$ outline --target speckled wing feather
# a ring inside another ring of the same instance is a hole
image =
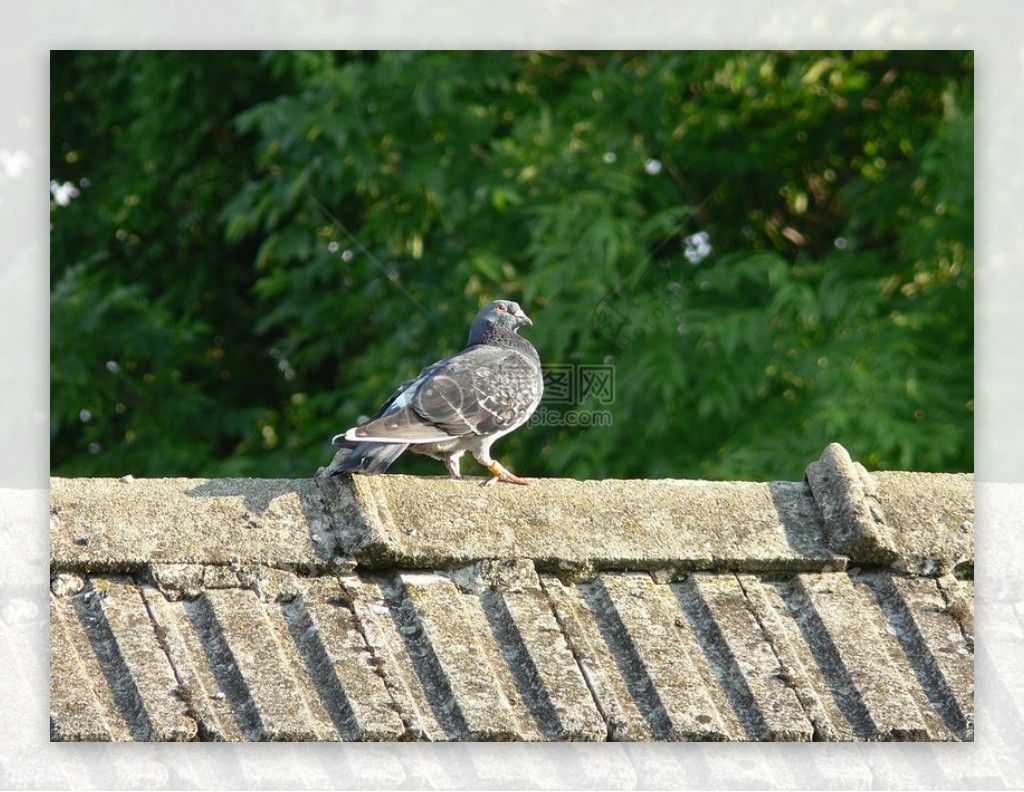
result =
[[[404,401],[400,408],[358,427],[354,433],[356,437],[417,443],[436,442],[469,434],[484,435],[503,433],[526,421],[540,399],[542,384],[539,365],[517,350],[488,346],[472,347],[432,368],[419,383],[394,399],[392,407]]]
[[[488,435],[506,431],[524,422],[532,412],[541,394],[542,380],[539,374],[539,367],[519,351],[487,346],[473,347],[439,367],[417,391],[410,405],[419,416],[453,436],[467,434]]]

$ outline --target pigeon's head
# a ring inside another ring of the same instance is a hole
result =
[[[478,313],[472,325],[469,338],[469,344],[480,343],[501,336],[517,332],[520,327],[533,325],[532,321],[517,302],[506,300],[496,300],[483,307]]]

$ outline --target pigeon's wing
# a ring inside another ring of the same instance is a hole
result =
[[[538,366],[517,350],[478,345],[439,363],[414,387],[410,386],[392,405],[405,402],[397,409],[350,431],[346,438],[396,442],[423,443],[439,442],[470,434],[489,435],[509,431],[525,421],[539,402],[542,384]]]
[[[418,389],[411,402],[411,408],[420,416],[454,436],[467,434],[488,435],[507,431],[519,425],[529,417],[540,398],[542,383],[538,367],[519,351],[489,346],[473,347],[437,369],[429,380]]]

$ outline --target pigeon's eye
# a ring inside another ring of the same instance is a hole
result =
[[[496,305],[496,310],[501,311],[506,311],[507,309],[505,305],[501,303],[500,303]]]

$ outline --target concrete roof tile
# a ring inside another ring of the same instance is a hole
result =
[[[974,559],[973,529],[974,513],[974,479],[972,474],[946,474],[888,471],[869,473],[839,444],[833,443],[826,448],[819,460],[807,466],[806,479],[823,516],[827,544],[830,549],[848,557],[852,565],[883,564],[913,574],[936,576],[952,571],[972,573]]]
[[[591,693],[560,628],[550,603],[541,588],[539,579],[534,572],[528,585],[507,589],[493,588],[481,594],[481,600],[497,642],[516,681],[519,691],[530,710],[536,714],[540,729],[547,739],[579,741],[604,740],[608,730],[594,703]]]
[[[77,571],[132,572],[153,563],[227,565],[244,561],[275,567],[311,569],[331,559],[331,524],[324,511],[318,488],[311,480],[215,479],[131,479],[52,478],[51,482],[51,571]]]
[[[94,581],[89,595],[78,597],[80,606],[89,614],[86,619],[95,621],[95,627],[89,631],[96,651],[105,666],[109,666],[118,683],[112,686],[123,714],[135,739],[162,741],[189,741],[197,736],[197,724],[189,715],[184,701],[177,695],[178,684],[169,661],[156,662],[163,654],[163,650],[140,592],[137,588],[115,578],[103,578]]]
[[[51,598],[51,703],[51,739],[66,741],[108,741],[114,738],[114,732],[107,720],[107,714],[95,695],[93,684],[105,681],[104,669],[93,666],[88,639],[81,641],[82,629],[73,601]],[[81,654],[76,644],[83,644]]]
[[[965,474],[932,474],[909,472],[877,472],[872,475],[876,485],[875,496],[884,512],[896,561],[894,567],[915,574],[936,575],[972,570],[974,560],[974,497],[973,476]]]
[[[318,689],[328,693],[321,696],[340,735],[347,740],[375,741],[400,739],[404,735],[405,727],[389,695],[353,612],[347,604],[348,596],[336,579],[318,578],[306,583],[300,596],[284,604],[283,609],[293,637]]]
[[[242,589],[224,589],[207,592],[196,601],[197,609],[195,617],[203,622],[202,629],[209,638],[206,645],[219,687],[239,716],[244,731],[251,739],[295,741],[337,738],[326,719],[317,719],[308,703],[296,643],[279,633],[282,627],[272,616],[278,608],[263,608],[254,591]]]
[[[678,740],[721,740],[738,739],[742,736],[735,716],[727,707],[722,708],[712,699],[711,675],[697,637],[670,586],[655,583],[649,575],[634,573],[604,573],[596,582],[585,587],[585,598],[593,612],[606,614],[606,629],[618,650],[616,659],[633,697],[637,700],[657,739]]]
[[[812,727],[813,741],[850,741],[858,738],[851,722],[846,717],[805,635],[793,614],[789,604],[793,591],[792,581],[764,579],[754,575],[743,574],[737,576],[748,602],[765,637],[779,661],[781,670],[780,677],[793,691]]]
[[[397,575],[396,595],[402,598],[392,608],[424,685],[435,690],[434,706],[448,733],[456,740],[538,740],[541,736],[536,722],[523,715],[525,709],[511,680],[508,665],[498,657],[480,597],[464,597],[449,579],[435,574],[402,572]]]
[[[889,645],[892,636],[884,617],[869,598],[870,594],[845,575],[814,576],[798,575],[789,604],[844,715],[853,725],[855,733],[864,739],[901,740],[920,740],[939,739],[947,735],[941,730],[930,733],[911,695],[913,673],[905,674],[899,666],[903,656]]]
[[[549,598],[560,626],[593,695],[595,704],[606,724],[608,739],[618,741],[650,741],[654,736],[652,728],[631,691],[625,675],[619,671],[618,658],[622,656],[622,649],[612,636],[611,628],[606,626],[610,612],[596,612],[588,606],[583,594],[588,584],[568,585],[556,577],[544,575],[542,579],[544,589]]]
[[[196,600],[168,601],[162,593],[151,586],[143,585],[140,589],[150,615],[178,681],[177,695],[185,702],[198,727],[198,738],[210,741],[237,741],[245,738],[241,720],[220,687],[209,658],[217,647],[216,637],[208,632],[202,634],[200,616],[202,612]]]
[[[642,739],[967,739],[972,715],[970,665],[960,653],[942,656],[961,630],[934,582],[867,572],[853,580],[845,573],[805,574],[788,581],[705,573],[662,584],[641,573],[604,573],[592,581],[567,584],[547,576],[542,587],[511,593],[492,589],[478,593],[464,592],[442,573],[400,573],[385,581],[383,597],[373,598],[373,581],[316,579],[300,583],[300,598],[264,601],[249,589],[216,589],[192,599],[168,600],[155,589],[126,580],[90,579],[106,591],[106,607],[82,604],[98,587],[55,602],[54,635],[55,678],[79,685],[54,687],[56,720],[65,738],[141,739],[145,722],[172,722],[182,703],[206,739]],[[153,651],[151,662],[169,662],[178,685],[140,684],[124,657],[130,645],[153,640],[140,623],[138,636],[125,632],[136,599],[140,619],[150,612],[166,653]],[[107,694],[60,704],[104,685]],[[91,652],[68,651],[70,633]],[[119,651],[93,649],[113,639]]]
[[[403,722],[409,739],[436,741],[454,739],[455,730],[446,731],[446,726],[441,721],[421,680],[413,652],[408,651],[405,637],[391,608],[391,583],[385,580],[363,580],[355,576],[344,576],[340,582],[348,597],[348,604],[354,614],[372,657],[372,662],[381,676],[392,702]]]
[[[820,459],[808,466],[805,476],[823,516],[828,545],[836,551],[863,561],[889,563],[895,554],[889,528],[879,507],[874,483],[863,467],[853,461],[846,449],[833,442],[825,450]]]
[[[973,581],[972,477],[925,474],[867,474],[837,445],[809,468],[807,482],[534,481],[529,488],[480,486],[478,481],[392,476],[313,480],[54,479],[51,527],[52,737],[59,740],[968,740],[973,739]],[[559,773],[557,767],[537,767],[538,777]]]
[[[973,652],[957,618],[951,616],[949,604],[935,580],[927,578],[909,578],[897,575],[873,575],[865,579],[877,598],[905,655],[910,658],[922,691],[947,726],[967,741],[973,738],[974,663]],[[933,710],[919,701],[918,707],[927,717]]]
[[[974,581],[970,579],[959,579],[950,574],[941,577],[936,580],[938,587],[942,591],[947,604],[947,611],[956,621],[964,635],[968,647],[973,654],[974,648]]]
[[[337,521],[354,527],[348,533],[349,549],[364,566],[388,567],[449,568],[488,558],[530,558],[539,570],[557,572],[578,569],[652,570],[661,568],[722,569],[740,563],[750,570],[788,570],[818,568],[827,563],[845,563],[825,546],[819,516],[809,489],[801,483],[774,483],[643,480],[578,481],[565,479],[533,480],[529,488],[480,487],[484,480],[388,475],[325,480],[320,483],[328,506]]]
[[[721,687],[732,700],[732,706],[740,715],[746,731],[753,739],[773,741],[810,741],[813,736],[813,727],[800,705],[795,692],[784,680],[778,658],[764,634],[740,584],[734,575],[699,573],[677,587],[688,604],[687,611],[703,635],[702,645],[711,660]]]

